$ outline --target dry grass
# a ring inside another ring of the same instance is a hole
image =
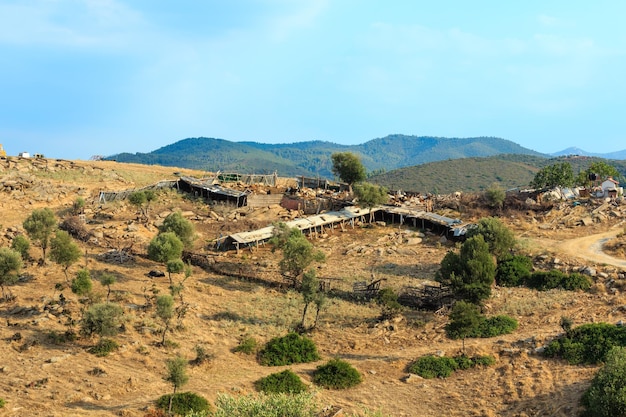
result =
[[[174,169],[99,162],[76,162],[76,168],[60,174],[42,174],[41,178],[54,193],[50,201],[36,201],[32,195],[2,194],[0,204],[3,228],[20,224],[33,208],[49,206],[57,213],[65,212],[77,195],[64,192],[70,187],[84,187],[90,219],[102,210],[110,216],[88,226],[104,235],[97,244],[86,244],[89,256],[79,262],[96,274],[105,271],[115,274],[118,282],[113,285],[113,299],[125,307],[125,331],[115,338],[121,348],[105,358],[98,358],[85,351],[97,341],[83,338],[74,342],[50,341],[49,333],[63,334],[67,328],[67,316],[80,320],[81,300],[66,289],[62,291],[68,302],[62,315],[51,302],[60,299],[55,284],[64,282],[63,271],[51,262],[44,266],[29,263],[23,272],[32,278],[10,288],[17,299],[0,305],[0,317],[7,326],[0,327],[0,354],[3,358],[0,397],[7,401],[2,415],[63,416],[110,416],[143,417],[154,400],[171,389],[163,379],[166,359],[178,354],[192,360],[199,344],[212,354],[210,362],[190,369],[190,383],[183,389],[194,391],[213,401],[220,392],[235,395],[254,393],[254,381],[277,370],[259,366],[253,356],[233,352],[243,338],[252,336],[261,344],[294,328],[301,319],[303,305],[301,294],[275,287],[280,278],[277,265],[280,255],[263,246],[251,252],[211,254],[220,263],[244,266],[258,277],[251,281],[216,275],[195,267],[183,293],[189,310],[167,338],[173,343],[160,347],[162,323],[152,309],[142,309],[153,288],[163,295],[169,291],[167,278],[147,278],[146,272],[164,267],[141,256],[156,231],[157,214],[175,209],[196,212],[197,251],[205,250],[211,240],[226,230],[241,230],[271,223],[271,211],[251,222],[226,223],[209,219],[207,206],[174,193],[166,193],[153,205],[149,224],[137,223],[135,209],[123,201],[102,206],[93,198],[101,188],[122,189],[144,186],[172,176]],[[466,340],[469,351],[498,357],[496,367],[469,371],[444,380],[404,382],[407,366],[420,355],[438,352],[457,354],[462,343],[445,338],[446,315],[407,310],[395,321],[379,322],[380,307],[371,301],[355,301],[348,296],[353,282],[384,278],[383,286],[398,290],[430,280],[449,247],[437,244],[438,236],[429,235],[421,245],[408,247],[392,239],[400,229],[396,226],[334,231],[326,238],[312,241],[327,254],[327,262],[318,269],[319,276],[333,278],[333,290],[314,330],[309,332],[325,360],[337,356],[353,364],[364,375],[364,383],[347,391],[316,390],[315,399],[322,405],[337,405],[352,414],[367,408],[395,416],[469,416],[576,415],[577,402],[596,369],[577,367],[527,354],[527,349],[519,349],[521,339],[547,340],[560,332],[560,316],[570,316],[576,324],[592,321],[618,321],[626,298],[599,290],[594,294],[549,291],[543,293],[522,289],[496,289],[486,308],[489,314],[508,314],[520,320],[520,330],[497,340]],[[96,255],[132,242],[137,255],[134,262],[127,265],[102,263]],[[538,229],[529,224],[518,224],[536,254],[543,246],[532,247]],[[291,367],[307,384],[317,363]],[[104,288],[94,282],[95,290],[104,295]],[[354,245],[365,248],[360,252],[349,252]],[[33,247],[32,255],[39,258],[41,250]],[[2,236],[1,245],[9,245],[9,240]],[[21,307],[27,313],[11,314]]]

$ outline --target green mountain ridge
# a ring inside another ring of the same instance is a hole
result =
[[[626,160],[608,160],[597,157],[573,155],[554,157],[527,149],[511,141],[493,137],[465,138],[444,138],[425,136],[390,135],[383,138],[374,139],[359,145],[341,145],[330,142],[316,141],[282,144],[271,144],[252,142],[231,142],[223,139],[205,138],[192,138],[184,139],[149,153],[124,153],[105,158],[125,162],[198,169],[214,172],[238,172],[244,174],[269,174],[275,172],[284,177],[308,176],[333,179],[331,155],[336,152],[351,152],[359,156],[370,175],[368,181],[385,186],[389,189],[428,193],[477,192],[486,190],[494,184],[503,189],[527,187],[539,169],[551,164],[565,161],[571,163],[574,174],[584,170],[594,161],[602,160],[614,166],[626,177]]]
[[[369,172],[382,170],[389,171],[399,168],[443,160],[473,157],[484,157],[502,154],[521,154],[545,156],[507,140],[493,137],[461,138],[421,137],[396,134],[370,140],[360,145],[343,145],[322,141],[312,141],[287,144],[265,144],[254,142],[233,142],[222,139],[200,137],[184,139],[149,153],[123,153],[104,158],[125,162],[151,164],[217,171],[238,171],[242,173],[271,173],[276,171],[280,176],[314,176],[333,178],[331,156],[334,152],[351,152],[359,156],[363,164]]]

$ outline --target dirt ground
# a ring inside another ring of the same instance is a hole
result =
[[[70,343],[58,339],[78,319],[86,301],[69,291],[62,269],[50,261],[40,266],[41,248],[31,247],[32,262],[25,264],[20,282],[9,289],[15,298],[0,304],[0,397],[6,401],[1,416],[145,416],[158,397],[171,391],[165,377],[165,360],[178,354],[193,360],[196,346],[202,346],[212,355],[209,363],[189,368],[190,380],[182,389],[200,394],[213,402],[219,394],[240,395],[255,394],[254,382],[264,376],[289,368],[311,385],[320,406],[339,406],[345,414],[377,409],[390,416],[575,416],[579,411],[578,402],[598,367],[574,366],[541,357],[535,351],[561,332],[560,317],[572,317],[574,324],[626,321],[626,298],[622,294],[626,259],[606,256],[600,247],[623,231],[622,218],[613,216],[592,226],[540,227],[553,221],[546,215],[531,215],[525,211],[503,214],[501,218],[515,231],[524,249],[545,265],[568,270],[594,268],[596,285],[589,293],[557,291],[539,292],[521,288],[495,288],[485,307],[487,314],[509,314],[521,323],[515,334],[489,339],[467,339],[468,354],[492,354],[498,360],[494,367],[458,372],[448,379],[425,380],[407,373],[408,364],[423,354],[458,354],[462,343],[445,337],[446,315],[407,309],[399,319],[388,322],[378,320],[380,309],[375,303],[331,296],[316,328],[309,333],[324,359],[315,363],[273,368],[259,366],[254,356],[233,352],[243,338],[254,337],[260,344],[285,333],[300,321],[303,305],[300,294],[280,287],[279,254],[267,246],[242,251],[214,252],[214,239],[223,234],[267,226],[285,211],[276,207],[238,212],[234,217],[228,207],[206,205],[170,190],[150,206],[148,222],[140,219],[136,209],[124,201],[104,203],[97,198],[100,190],[121,190],[141,187],[182,174],[200,176],[206,174],[163,167],[84,161],[16,161],[0,165],[0,238],[0,246],[9,246],[12,238],[23,231],[22,222],[35,208],[50,207],[60,219],[68,215],[77,196],[85,199],[87,227],[95,238],[81,245],[86,255],[70,269],[70,276],[85,267],[95,276],[105,271],[118,277],[111,298],[125,309],[124,331],[115,337],[121,348],[107,357],[98,357],[87,352],[97,339],[82,338]],[[455,245],[427,232],[396,225],[334,229],[312,241],[328,258],[318,269],[318,276],[329,278],[337,294],[349,293],[354,282],[383,278],[383,286],[397,290],[432,280],[442,258]],[[152,308],[143,308],[152,294],[168,292],[168,277],[149,278],[147,272],[165,268],[145,257],[148,242],[156,235],[159,221],[178,208],[195,224],[197,235],[194,252],[204,252],[227,272],[243,272],[249,279],[216,274],[195,266],[183,293],[188,312],[168,337],[173,343],[160,346],[162,324]],[[349,390],[333,391],[313,387],[310,375],[320,363],[335,357],[347,360],[363,374],[363,383]],[[103,258],[101,254],[131,246],[132,260],[122,264]],[[93,288],[103,297],[106,290],[96,281]],[[420,237],[421,243],[406,244],[409,237]],[[67,304],[58,305],[61,292]]]

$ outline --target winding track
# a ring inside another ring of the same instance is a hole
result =
[[[610,256],[603,252],[603,248],[604,244],[618,235],[624,229],[620,228],[619,230],[611,230],[611,231],[563,241],[554,241],[550,246],[554,251],[585,259],[600,264],[612,265],[626,270],[626,260]]]

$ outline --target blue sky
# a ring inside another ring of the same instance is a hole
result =
[[[626,95],[626,29],[623,23],[626,1],[498,1],[250,0],[0,0],[0,141],[9,155],[24,151],[60,158],[81,159],[124,152],[148,152],[188,137],[215,137],[229,140],[281,143],[320,140],[353,145],[390,134],[449,137],[497,136],[547,154],[575,146],[594,153],[626,149],[626,118],[623,114]]]

